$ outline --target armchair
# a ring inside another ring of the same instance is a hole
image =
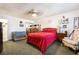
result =
[[[75,52],[76,54],[79,49],[79,29],[75,29],[73,33],[71,38],[69,37],[65,37],[62,41],[63,44],[68,47],[72,48]]]

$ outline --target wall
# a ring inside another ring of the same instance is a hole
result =
[[[38,23],[40,23],[42,26],[42,28],[47,27],[52,27],[57,28],[60,29],[58,28],[60,24],[59,23],[60,19],[61,21],[62,16],[64,16],[68,18],[69,18],[68,31],[70,32],[73,28],[73,17],[79,17],[79,10],[74,10],[76,11],[72,11],[60,14],[53,16],[47,17],[39,20]]]
[[[33,21],[26,19],[17,18],[17,17],[8,16],[7,18],[8,22],[8,36],[9,34],[8,38],[11,39],[11,36],[12,32],[17,31],[26,31],[26,29],[29,25],[31,23],[35,23]],[[24,27],[20,27],[19,24],[20,21],[22,21],[24,25]]]
[[[8,40],[11,39],[12,32],[17,31],[26,31],[26,29],[29,25],[30,23],[34,23],[34,21],[26,19],[19,18],[11,16],[6,16],[2,15],[4,16],[0,16],[0,19],[6,19],[8,23],[7,22],[8,30]],[[22,21],[24,25],[24,27],[20,27],[19,24],[20,21]]]

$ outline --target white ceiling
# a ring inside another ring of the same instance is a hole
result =
[[[0,13],[3,14],[17,16],[17,17],[30,18],[28,19],[33,18],[25,14],[27,12],[32,9],[34,9],[38,10],[42,12],[42,15],[40,17],[36,17],[38,18],[50,16],[56,15],[62,13],[71,11],[79,9],[79,4],[77,3],[7,3],[9,4],[5,3],[3,4],[2,2],[0,5]]]

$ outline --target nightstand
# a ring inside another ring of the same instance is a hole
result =
[[[67,37],[67,31],[64,33],[58,33],[58,37],[59,41],[61,41],[62,43],[62,39],[65,37]]]

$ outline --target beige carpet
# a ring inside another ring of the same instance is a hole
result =
[[[29,44],[27,44],[25,40],[20,40],[22,41],[15,41],[17,42],[10,41],[4,42],[3,47],[3,52],[0,54],[5,55],[42,55],[42,52],[41,54],[40,50],[33,46]],[[61,43],[57,41],[50,46],[49,47],[46,52],[47,55],[73,55],[74,54],[73,51],[72,51],[66,47],[62,46],[61,47]]]

